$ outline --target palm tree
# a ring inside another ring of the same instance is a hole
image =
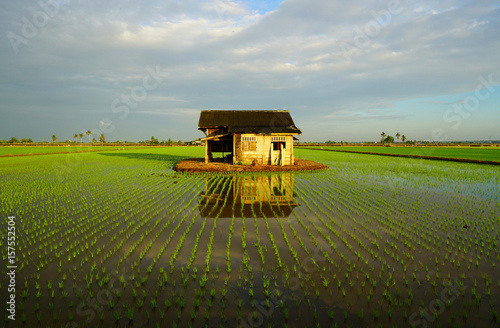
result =
[[[75,140],[76,143],[78,136],[78,134],[74,134],[74,137],[73,137]]]
[[[406,136],[404,135],[403,135],[401,137],[403,144],[406,140]]]
[[[100,141],[101,143],[105,143],[105,139],[104,134],[101,133],[100,137]]]
[[[383,143],[383,139],[384,140],[386,136],[385,132],[382,132],[381,135],[381,140]]]
[[[86,134],[87,135],[89,139],[89,143],[91,140],[90,139],[90,135],[94,135],[93,134],[89,129],[88,131],[87,129]]]
[[[57,141],[57,137],[54,135],[52,135],[52,139],[54,143]]]
[[[83,133],[79,133],[79,136],[81,140],[81,144],[82,143],[82,139],[84,135]]]
[[[400,134],[401,133],[397,132],[396,135],[395,135],[398,140],[399,140]]]

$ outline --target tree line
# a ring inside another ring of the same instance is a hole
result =
[[[385,132],[382,132],[380,136],[381,136],[380,142],[383,143],[393,143],[394,141],[394,137],[386,134]],[[401,139],[403,143],[407,140],[407,137],[404,135],[400,135],[399,131],[398,133],[397,131],[395,135],[398,141],[399,140],[401,136]]]
[[[136,143],[147,144],[170,145],[184,145],[185,143],[181,140],[175,141],[170,138],[167,140],[162,140],[160,141],[152,135],[151,139],[147,139],[144,141],[140,141]],[[75,143],[78,142],[83,143],[83,138],[86,133],[89,143],[97,143],[97,139],[90,137],[94,134],[89,130],[85,133],[75,133],[73,137]],[[34,141],[30,138],[26,139],[24,138],[20,140],[13,136],[10,140],[1,140],[0,143],[5,144],[31,143]],[[106,143],[105,135],[101,133],[99,137],[99,143]],[[58,138],[54,133],[51,138],[52,142],[55,143],[57,142]],[[125,141],[117,141],[114,143],[130,143]],[[62,143],[71,143],[71,140],[67,140]]]
[[[15,137],[13,137],[9,140],[1,140],[0,143],[5,144],[23,143],[33,143],[33,140],[30,138],[23,138],[20,140]]]
[[[170,145],[175,145],[175,144],[179,145],[183,145],[184,143],[183,141],[179,140],[177,142],[172,140],[170,137],[168,140],[164,140],[160,141],[156,138],[153,135],[150,139],[143,141],[139,141],[139,143],[153,144]]]

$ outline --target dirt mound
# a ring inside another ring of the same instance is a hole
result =
[[[216,162],[204,163],[204,159],[200,158],[191,158],[183,160],[176,164],[174,169],[179,172],[270,172],[293,171],[313,171],[329,168],[326,165],[309,160],[295,159],[294,165],[279,166],[265,165],[234,165],[226,163],[220,163]]]

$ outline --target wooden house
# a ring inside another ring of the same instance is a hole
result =
[[[214,160],[213,153],[223,153],[222,160],[235,164],[255,162],[262,165],[294,165],[293,145],[294,135],[300,135],[301,131],[296,127],[288,111],[284,110],[202,110],[200,116],[198,127],[206,136],[200,140],[205,141],[205,162],[207,163]]]

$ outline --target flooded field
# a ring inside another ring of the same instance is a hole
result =
[[[400,327],[455,326],[486,327],[498,325],[500,306],[499,232],[500,210],[500,167],[494,166],[296,149],[296,156],[326,164],[330,169],[310,173],[180,174],[172,171],[173,164],[183,158],[201,156],[203,148],[176,147],[172,148],[130,150],[0,159],[2,234],[6,236],[8,216],[15,216],[17,237],[16,254],[16,322],[5,320],[5,327],[283,327]],[[1,266],[1,302],[7,302],[7,268]],[[7,258],[6,238],[1,241],[4,264]]]

